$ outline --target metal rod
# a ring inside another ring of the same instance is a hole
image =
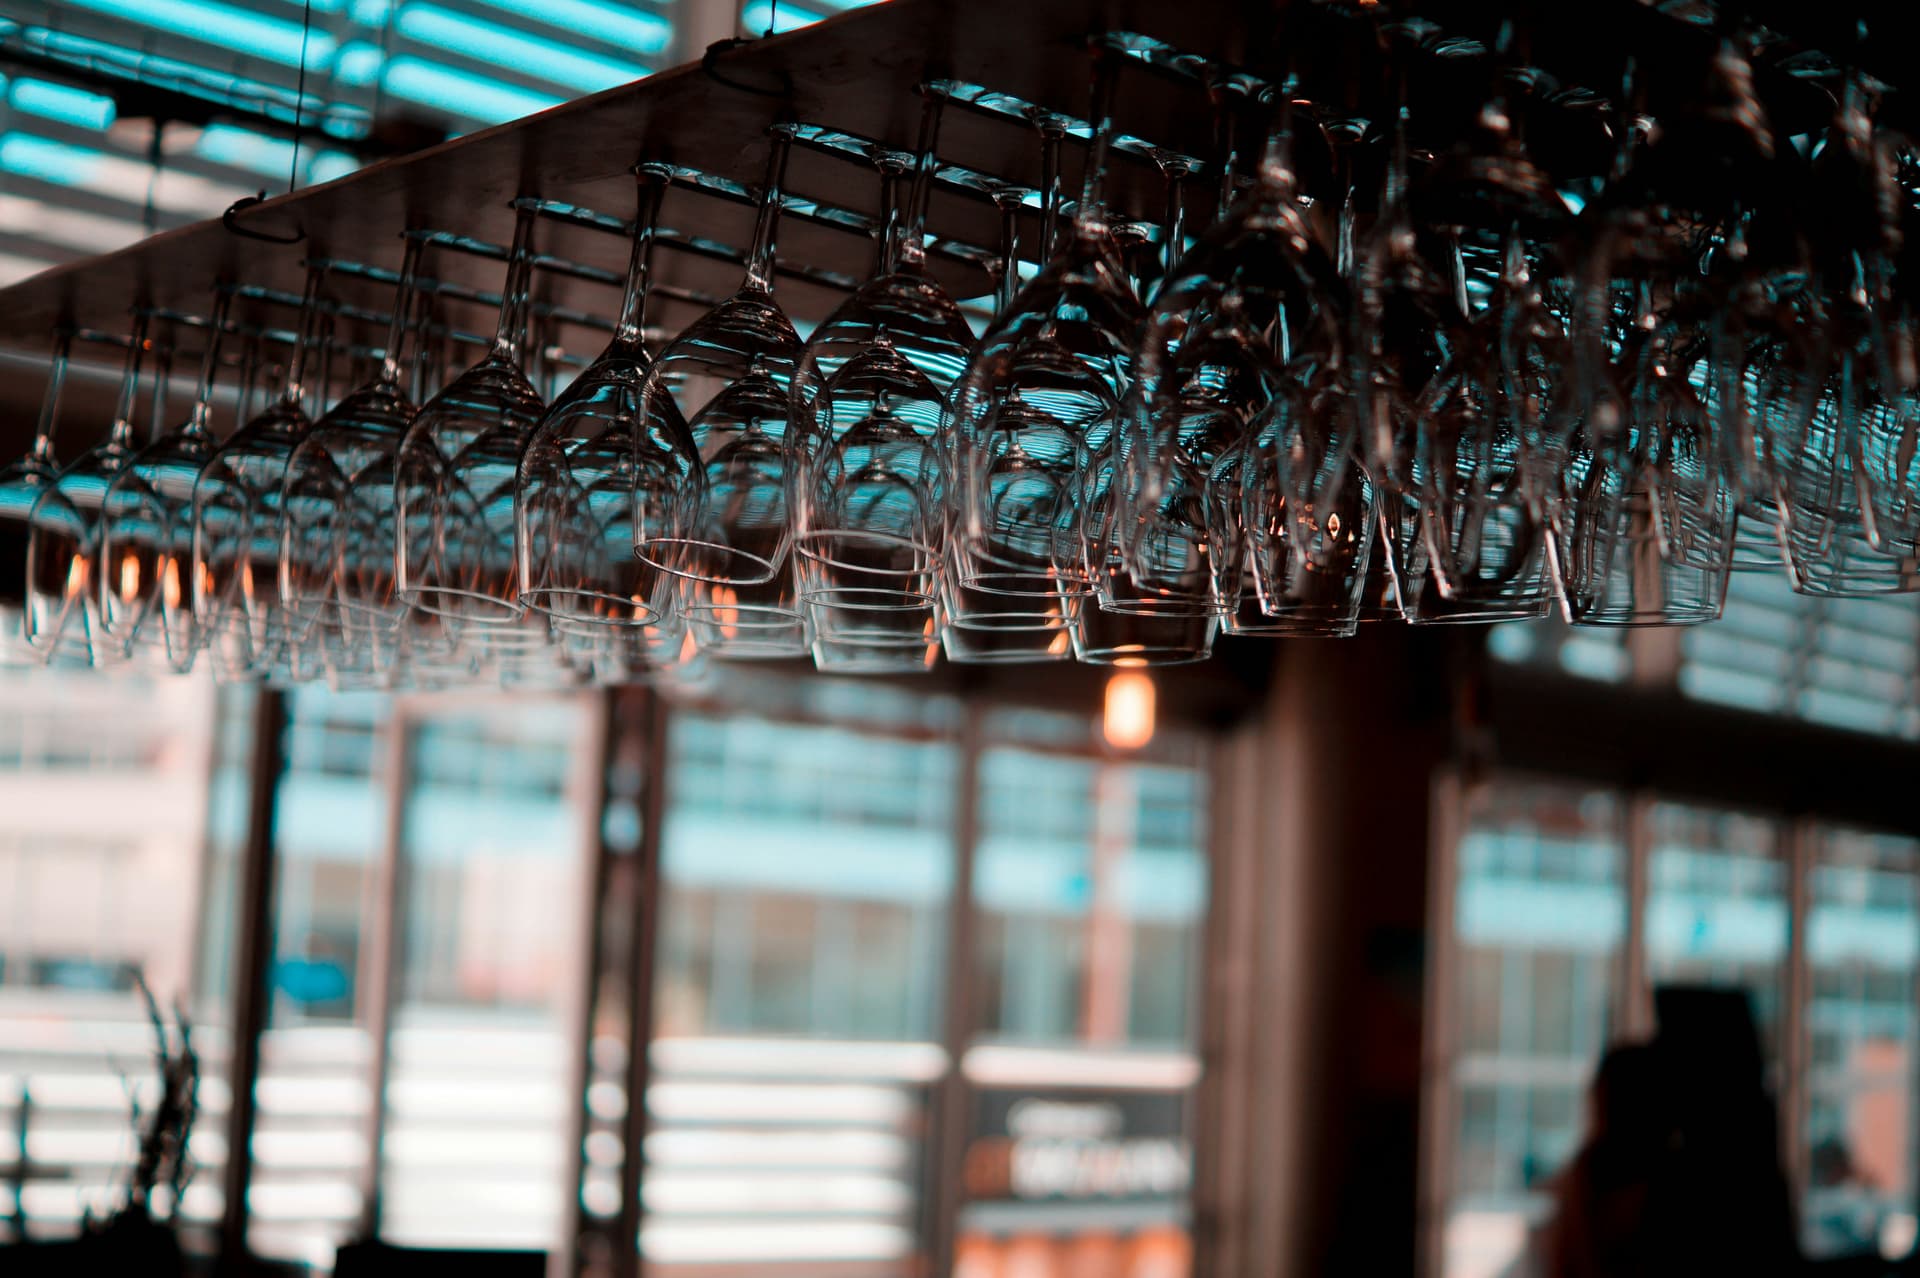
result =
[[[285,699],[279,691],[263,690],[256,695],[252,714],[246,828],[238,870],[232,998],[232,1026],[227,1073],[230,1098],[225,1123],[226,1159],[222,1169],[223,1201],[216,1272],[237,1273],[248,1268],[247,1233],[252,1162],[251,1142],[257,1115],[256,1085],[259,1073],[261,1040],[270,1009],[269,969],[274,951],[275,818],[278,784],[284,767]]]

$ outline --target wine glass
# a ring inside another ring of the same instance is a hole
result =
[[[810,638],[791,559],[786,446],[793,374],[803,348],[796,330],[773,296],[776,234],[786,163],[795,127],[783,123],[772,127],[769,159],[742,287],[671,342],[654,361],[640,396],[648,412],[667,388],[677,388],[700,463],[697,481],[683,485],[671,527],[637,529],[636,551],[643,562],[692,582],[683,605],[696,643],[716,658],[766,658],[808,655]],[[717,382],[721,388],[702,406],[690,397]]]
[[[1141,309],[1120,262],[1101,199],[1105,162],[1112,129],[1113,56],[1103,51],[1095,59],[1093,126],[1079,203],[1065,244],[994,322],[975,349],[951,396],[957,502],[948,565],[960,585],[990,595],[1012,595],[1024,603],[984,601],[986,616],[1018,612],[1055,617],[1061,611],[1052,600],[1089,595],[1095,587],[1091,528],[1085,503],[1090,462],[1112,439]],[[956,599],[955,621],[965,622],[979,611],[970,601]],[[1047,223],[1057,221],[1057,200],[1048,199]]]
[[[148,316],[137,311],[128,344],[124,372],[107,438],[65,467],[37,494],[28,510],[23,639],[41,661],[61,661],[83,652],[88,663],[106,667],[126,658],[126,649],[108,641],[101,620],[97,580],[101,572],[100,543],[103,498],[108,486],[136,452],[134,418],[143,359],[152,346],[147,336]],[[156,376],[155,413],[160,412],[169,363],[163,358]]]
[[[1179,404],[1194,383],[1204,387],[1221,380],[1210,365],[1194,360],[1190,351],[1207,346],[1206,330],[1222,324],[1271,334],[1266,341],[1218,346],[1246,357],[1262,357],[1254,372],[1239,379],[1252,393],[1231,407],[1252,417],[1290,374],[1278,372],[1288,366],[1345,369],[1344,285],[1301,211],[1292,159],[1292,109],[1298,81],[1292,77],[1274,93],[1274,118],[1255,183],[1173,268],[1147,314],[1137,347],[1117,461],[1121,469],[1112,539],[1122,563],[1149,596],[1162,588],[1162,581],[1198,580],[1193,570],[1204,542],[1168,535],[1168,522],[1158,504],[1171,483],[1189,468],[1178,467],[1187,419]],[[1348,440],[1327,440],[1322,450],[1335,465],[1292,468],[1285,480],[1303,485],[1292,497],[1306,506],[1330,503],[1344,482]],[[1316,545],[1300,544],[1295,553],[1316,555]],[[1211,412],[1200,419],[1211,430]]]
[[[647,379],[652,363],[641,340],[658,212],[671,176],[666,167],[647,164],[637,169],[638,213],[618,321],[612,342],[555,402],[529,438],[520,461],[515,497],[521,603],[557,622],[626,627],[660,624],[674,604],[675,578],[635,555],[638,542],[685,535],[676,521],[684,507],[680,496],[698,480],[699,456],[685,423],[663,384]],[[642,408],[642,390],[650,390],[657,402]]]
[[[417,408],[403,380],[407,368],[403,346],[413,321],[415,277],[423,244],[408,236],[378,373],[323,414],[291,453],[282,479],[279,576],[281,602],[303,633],[316,624],[328,632],[327,648],[360,648],[371,657],[406,609],[394,597],[393,459]],[[341,645],[332,636],[357,635],[359,642]]]
[[[915,671],[930,666],[940,645],[937,609],[947,530],[946,394],[965,363],[972,336],[956,304],[925,269],[924,230],[943,96],[927,90],[913,175],[903,215],[895,203],[899,159],[885,154],[875,157],[883,175],[878,270],[812,333],[794,378],[789,458],[796,560],[801,596],[813,629],[815,663],[823,669]]]
[[[216,292],[195,398],[184,423],[157,436],[112,477],[102,498],[102,525],[99,557],[103,570],[97,583],[101,622],[108,637],[129,651],[145,632],[160,641],[167,665],[180,674],[191,669],[204,638],[193,613],[192,562],[194,484],[217,445],[211,430],[212,402],[233,293],[224,287]]]
[[[394,473],[396,537],[395,592],[401,600],[421,610],[480,625],[506,625],[521,616],[519,565],[515,547],[515,480],[522,451],[545,409],[523,369],[533,255],[532,237],[536,208],[524,203],[519,208],[495,334],[486,354],[421,407],[401,441]]]
[[[64,327],[56,333],[50,361],[48,379],[31,448],[25,456],[0,469],[0,552],[8,571],[22,573],[18,593],[22,608],[0,603],[0,662],[52,660],[64,665],[89,665],[91,659],[85,642],[70,642],[46,654],[36,653],[26,638],[25,598],[29,519],[36,500],[54,485],[59,472],[54,442],[73,338],[72,330]]]
[[[279,591],[280,562],[285,518],[280,505],[290,458],[313,424],[302,403],[307,393],[308,352],[319,326],[319,292],[326,268],[309,266],[297,330],[280,396],[267,410],[249,419],[212,453],[194,481],[191,503],[193,616],[219,677],[236,680],[264,678],[285,655],[285,647],[303,625],[286,607]]]

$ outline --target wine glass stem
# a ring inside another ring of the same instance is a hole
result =
[[[156,376],[151,390],[149,406],[149,438],[157,438],[165,429],[172,375],[173,353],[171,347],[162,347],[156,355],[155,368]]]
[[[1170,278],[1183,251],[1185,234],[1185,207],[1182,187],[1183,181],[1190,169],[1180,163],[1163,163],[1162,170],[1166,183],[1166,211],[1164,220],[1163,269],[1163,281]]]
[[[236,405],[236,416],[238,421],[245,422],[251,419],[252,402],[259,378],[261,364],[260,355],[260,337],[250,334],[242,346]]]
[[[875,275],[887,275],[896,265],[901,231],[898,197],[899,171],[897,162],[889,156],[882,156],[878,161],[881,180],[880,211],[881,222],[878,234]]]
[[[381,368],[381,380],[388,385],[398,385],[403,365],[403,348],[413,303],[415,279],[423,243],[418,237],[405,236],[401,269],[397,284]]]
[[[282,394],[283,403],[291,407],[298,407],[304,397],[309,344],[317,338],[319,327],[319,294],[326,268],[318,263],[308,267],[301,305],[300,320],[295,343],[290,356],[286,381]],[[321,380],[325,384],[324,371]]]
[[[48,382],[37,425],[32,451],[34,461],[49,463],[53,460],[53,435],[58,419],[60,402],[67,374],[72,338],[71,330],[63,327],[57,334],[51,358]]]
[[[994,196],[1002,215],[1002,263],[996,298],[996,314],[1004,314],[1010,307],[1019,286],[1019,238],[1021,199],[1017,192],[1010,191]]]
[[[1220,183],[1214,221],[1223,220],[1232,203],[1236,187],[1236,173],[1239,161],[1238,148],[1238,119],[1231,93],[1223,87],[1214,89],[1213,95],[1220,154]]]
[[[651,260],[659,214],[670,177],[667,169],[650,165],[639,168],[636,175],[638,198],[636,221],[616,335],[622,342],[640,342],[644,328],[647,296],[650,284]]]
[[[1050,259],[1055,252],[1061,206],[1063,196],[1060,161],[1064,130],[1055,120],[1043,119],[1038,124],[1042,142],[1041,166],[1042,176],[1041,186],[1043,209],[1041,252],[1043,259]]]
[[[780,124],[770,130],[771,141],[765,182],[751,246],[746,265],[746,286],[762,291],[771,292],[776,258],[775,242],[786,166],[794,130],[790,125]]]
[[[940,123],[945,101],[944,95],[930,87],[923,91],[925,100],[918,141],[918,146],[899,258],[905,265],[916,268],[923,264],[925,253],[925,230],[933,174],[937,166],[937,149]]]
[[[140,372],[147,345],[147,316],[143,311],[135,314],[133,329],[129,337],[127,356],[110,430],[109,444],[128,449],[133,443],[133,419]]]
[[[1277,90],[1273,121],[1262,157],[1261,168],[1263,180],[1278,187],[1290,196],[1295,188],[1292,139],[1293,100],[1298,91],[1298,77],[1288,76]]]
[[[220,347],[227,326],[232,296],[231,292],[223,288],[217,292],[208,332],[207,344],[203,356],[195,397],[185,431],[189,435],[204,435],[210,433],[212,399],[219,367]]]
[[[1080,198],[1075,210],[1076,226],[1084,230],[1104,229],[1105,223],[1103,200],[1106,161],[1114,129],[1113,104],[1120,56],[1102,43],[1094,48],[1090,119],[1091,133],[1083,171]]]
[[[516,211],[515,229],[493,347],[494,353],[518,366],[524,348],[532,265],[532,231],[537,212],[531,205],[524,205]]]

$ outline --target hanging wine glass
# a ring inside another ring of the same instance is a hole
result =
[[[0,574],[0,600],[19,600],[19,605],[0,603],[0,665],[26,661],[52,661],[64,665],[86,666],[92,662],[88,648],[80,636],[46,654],[37,653],[26,639],[27,568],[30,515],[37,500],[56,483],[59,471],[54,441],[68,369],[73,333],[64,327],[56,334],[45,391],[32,445],[27,455],[0,469]]]
[[[302,623],[282,602],[279,583],[284,515],[280,505],[290,458],[313,424],[305,409],[308,351],[318,327],[319,291],[326,268],[309,266],[298,324],[280,397],[271,407],[251,418],[213,452],[194,482],[191,505],[193,617],[221,679],[262,679],[281,661]]]
[[[1103,50],[1095,55],[1092,128],[1080,198],[1066,242],[1041,272],[1020,291],[978,344],[951,398],[957,487],[947,569],[955,586],[948,604],[949,627],[1025,631],[1041,653],[1052,656],[1056,645],[1048,632],[1070,623],[1080,600],[1095,589],[1088,483],[1093,459],[1110,445],[1140,308],[1119,261],[1102,202],[1105,161],[1112,130],[1113,55]],[[1057,200],[1048,199],[1045,221],[1058,222]],[[949,653],[968,646],[965,637],[948,638]]]
[[[537,210],[525,203],[519,207],[495,334],[487,354],[422,406],[403,437],[395,464],[396,594],[403,601],[423,611],[478,625],[506,625],[521,616],[519,566],[515,549],[514,489],[520,454],[545,409],[523,369],[533,259],[532,234]]]
[[[33,499],[28,515],[23,639],[41,661],[81,660],[97,666],[110,666],[126,658],[126,650],[108,640],[101,622],[97,582],[101,571],[100,544],[103,497],[109,485],[136,452],[134,418],[142,362],[149,348],[146,313],[137,313],[128,343],[124,372],[107,438],[68,465]],[[156,376],[155,413],[160,413],[169,363],[163,358]]]
[[[1205,233],[1172,271],[1149,312],[1139,340],[1119,460],[1121,469],[1112,542],[1145,594],[1152,594],[1160,577],[1183,578],[1197,554],[1177,554],[1173,562],[1163,562],[1167,549],[1198,548],[1192,537],[1167,537],[1158,502],[1176,476],[1184,420],[1177,407],[1186,385],[1207,367],[1200,364],[1182,378],[1182,358],[1211,323],[1246,324],[1272,335],[1266,342],[1236,348],[1271,356],[1253,382],[1269,394],[1308,368],[1345,369],[1344,338],[1336,318],[1345,314],[1343,285],[1300,210],[1292,158],[1292,116],[1298,81],[1291,77],[1274,93],[1273,123],[1254,185]],[[1303,439],[1298,442],[1323,454],[1309,465],[1304,457],[1287,474],[1287,482],[1302,485],[1294,499],[1313,506],[1331,502],[1344,481],[1351,438]],[[1266,406],[1263,394],[1245,406],[1250,416]],[[1312,556],[1318,548],[1301,544],[1296,552]]]
[[[1125,467],[1106,479],[1092,515],[1090,559],[1097,567],[1098,606],[1109,611],[1215,616],[1231,611],[1233,604],[1216,588],[1215,563],[1234,549],[1213,543],[1208,508],[1216,461],[1242,438],[1282,376],[1270,337],[1262,333],[1261,300],[1233,290],[1212,299],[1211,307],[1193,316],[1162,367],[1162,387],[1148,406],[1136,379],[1124,409],[1133,419],[1152,418],[1146,429],[1166,441],[1159,475],[1145,506],[1129,496]],[[1193,286],[1185,258],[1181,166],[1161,164],[1168,177],[1168,210],[1161,237],[1165,257],[1153,313],[1158,314],[1169,289]],[[1115,450],[1116,461],[1128,444],[1124,431]]]
[[[1081,608],[1081,596],[1062,592],[1051,572],[1051,539],[1044,569],[1026,580],[1004,575],[996,580],[1007,589],[969,584],[965,579],[967,555],[956,527],[955,512],[949,512],[945,562],[940,577],[941,646],[948,661],[957,664],[1009,664],[1061,660],[1071,657],[1070,625]],[[1003,216],[996,317],[1010,316],[1020,288],[1020,217],[1024,195],[1017,187],[997,189],[992,195]],[[1042,152],[1043,226],[1058,222],[1051,209],[1058,194],[1058,150],[1063,131],[1047,117],[1038,121]],[[949,446],[949,476],[961,465],[956,437]],[[1039,255],[1051,258],[1050,241],[1043,235]],[[1042,515],[1039,521],[1051,527],[1051,515]],[[950,507],[956,493],[950,486]]]
[[[101,574],[95,585],[100,601],[100,619],[108,637],[129,651],[145,632],[162,643],[167,664],[178,673],[191,669],[203,639],[192,608],[192,504],[195,480],[217,446],[211,430],[212,403],[232,296],[229,289],[219,289],[207,329],[205,349],[196,394],[187,419],[137,452],[109,483],[102,499]]]
[[[395,469],[400,445],[417,411],[418,384],[432,346],[422,338],[409,380],[404,348],[410,328],[426,328],[429,297],[414,290],[423,241],[407,235],[385,344],[377,375],[326,412],[290,457],[282,492],[281,589],[283,604],[310,636],[330,678],[352,681],[393,675],[410,643],[401,631],[412,613],[395,591]],[[414,620],[417,628],[436,637],[445,630],[435,622]]]
[[[557,400],[530,437],[520,462],[516,493],[520,603],[559,622],[627,627],[658,624],[673,607],[677,580],[634,553],[638,543],[684,536],[682,495],[697,481],[699,457],[685,423],[663,384],[647,380],[652,363],[642,339],[656,223],[671,172],[661,165],[641,165],[637,171],[639,203],[621,307],[612,342]],[[657,401],[643,408],[642,391],[649,388]]]
[[[1348,380],[1336,369],[1307,367],[1302,380],[1281,390],[1253,423],[1244,440],[1235,486],[1247,573],[1265,623],[1250,618],[1231,627],[1235,633],[1308,634],[1350,634],[1357,627],[1376,538],[1377,499],[1369,474],[1345,456],[1317,463],[1350,466],[1344,483],[1314,485],[1320,495],[1312,504],[1298,499],[1302,485],[1287,478],[1289,468],[1327,457],[1322,445],[1298,442],[1344,438],[1351,444],[1352,432],[1344,426],[1300,426],[1351,411]]]
[[[815,662],[823,669],[912,672],[930,667],[939,647],[937,605],[947,528],[946,393],[963,366],[973,337],[954,302],[926,270],[924,232],[943,97],[930,89],[925,98],[912,181],[902,213],[896,198],[900,160],[884,153],[875,158],[883,176],[878,270],[815,330],[803,353],[793,385],[793,423],[789,452],[796,562],[801,594],[813,630]]]
[[[1849,73],[1839,110],[1811,164],[1810,178],[1830,196],[1802,213],[1819,317],[1822,373],[1804,441],[1797,441],[1784,482],[1783,521],[1790,577],[1799,591],[1818,594],[1865,595],[1920,589],[1920,526],[1912,495],[1916,474],[1916,418],[1920,416],[1911,339],[1890,286],[1904,200],[1890,150],[1874,139],[1860,76]]]
[[[644,531],[635,548],[643,562],[691,581],[684,605],[696,643],[716,658],[764,658],[808,655],[809,636],[792,563],[785,436],[789,430],[791,382],[802,347],[791,322],[773,298],[775,239],[793,125],[773,126],[765,181],[742,288],[671,342],[656,359],[641,396],[649,407],[663,388],[678,388],[682,396],[718,382],[722,388],[703,405],[681,402],[693,440],[701,461],[698,482],[684,485],[674,526],[690,531],[663,536],[658,528]]]

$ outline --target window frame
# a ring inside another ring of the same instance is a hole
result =
[[[1782,1160],[1797,1202],[1803,1202],[1811,1180],[1806,1125],[1809,1107],[1811,967],[1807,952],[1811,873],[1823,831],[1836,829],[1920,839],[1920,820],[1891,779],[1920,770],[1920,742],[1843,729],[1788,714],[1754,712],[1687,696],[1678,688],[1679,644],[1671,633],[1634,631],[1626,637],[1634,662],[1626,684],[1599,683],[1480,655],[1486,751],[1471,760],[1458,754],[1432,778],[1428,925],[1432,941],[1425,994],[1428,1061],[1421,1096],[1420,1265],[1428,1278],[1445,1278],[1446,1223],[1453,1203],[1458,1139],[1456,1067],[1462,1053],[1456,1035],[1461,954],[1454,915],[1461,843],[1466,835],[1475,785],[1505,782],[1582,786],[1608,793],[1622,805],[1627,917],[1613,1019],[1619,1038],[1644,1036],[1654,1027],[1645,933],[1655,804],[1668,803],[1734,812],[1765,821],[1774,829],[1774,853],[1786,866],[1787,944],[1781,993],[1778,1101]],[[1908,1202],[1920,1205],[1920,1183],[1908,1185]]]

